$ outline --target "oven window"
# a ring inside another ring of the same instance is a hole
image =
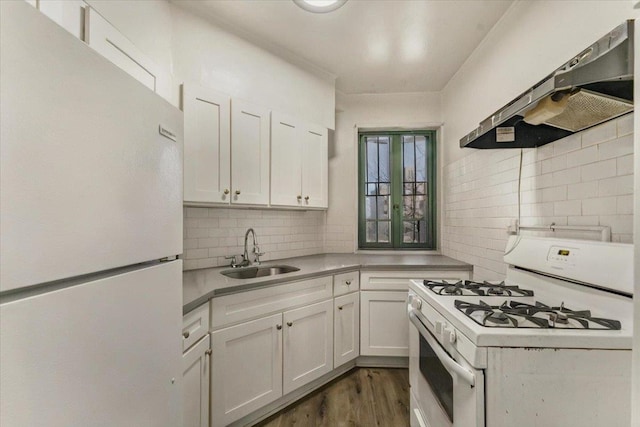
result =
[[[449,419],[453,422],[453,378],[445,368],[431,347],[421,334],[420,337],[420,350],[419,366],[421,374],[424,377],[447,414]]]

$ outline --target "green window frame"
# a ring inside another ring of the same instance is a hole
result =
[[[414,250],[435,249],[436,223],[436,132],[431,130],[414,131],[364,132],[359,133],[358,144],[359,155],[358,182],[358,240],[360,249],[391,249]]]

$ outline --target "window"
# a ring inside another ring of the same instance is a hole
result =
[[[411,132],[395,132],[361,133],[359,139],[359,247],[369,249],[435,249],[435,131],[413,131]]]

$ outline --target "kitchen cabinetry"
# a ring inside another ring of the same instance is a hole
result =
[[[231,187],[230,183],[231,175],[230,169],[231,163],[231,101],[228,95],[194,84],[183,84],[182,89],[184,120],[184,199],[185,203],[229,203]]]
[[[84,40],[84,12],[87,5],[83,0],[39,0],[37,6],[42,13],[64,28],[80,40]]]
[[[355,292],[334,298],[334,369],[356,358],[359,354],[360,339],[359,296],[359,292]]]
[[[360,317],[361,337],[360,354],[364,356],[408,356],[409,330],[409,323],[406,311],[406,301],[408,294],[408,284],[411,279],[420,278],[425,278],[425,271],[379,271],[361,271]],[[469,279],[469,271],[428,271],[428,277],[436,279],[450,279],[454,280]]]
[[[141,51],[121,33],[91,7],[85,7],[84,20],[84,41],[95,50],[107,59],[149,88],[167,100],[171,99],[171,75],[160,67]]]
[[[183,317],[182,335],[183,339],[183,423],[184,427],[209,427],[209,406],[210,357],[212,353],[210,346],[210,338],[208,330],[209,304],[204,304]]]
[[[328,373],[333,369],[333,305],[332,300],[322,302],[283,313],[285,334],[283,338],[284,354],[283,385],[284,395],[303,385]]]
[[[286,394],[333,370],[333,323],[332,276],[318,278],[214,298],[211,302],[211,331],[213,353],[211,375],[212,386],[211,401],[213,427],[226,425],[243,417]],[[232,326],[224,327],[237,322],[245,322]]]
[[[212,332],[212,357],[211,382],[213,386],[211,392],[212,427],[224,426],[252,412],[282,396],[282,313],[272,315]]]
[[[269,110],[246,102],[233,99],[232,103],[231,116],[232,137],[231,152],[231,163],[232,203],[259,205],[267,205],[269,201],[269,177],[270,159],[269,155],[270,131]]]
[[[327,129],[304,123],[284,114],[273,112],[271,118],[272,133],[271,148],[271,204],[275,206],[289,206],[315,208],[327,207],[328,169],[328,140]]]
[[[210,356],[212,352],[210,348],[210,337],[207,335],[183,354],[183,423],[184,427],[209,427],[209,398]]]

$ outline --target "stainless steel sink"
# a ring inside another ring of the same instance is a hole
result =
[[[222,271],[220,274],[224,275],[230,278],[239,279],[246,279],[262,277],[273,276],[291,272],[299,271],[299,268],[286,265],[278,265],[276,266],[248,267],[231,269]]]

